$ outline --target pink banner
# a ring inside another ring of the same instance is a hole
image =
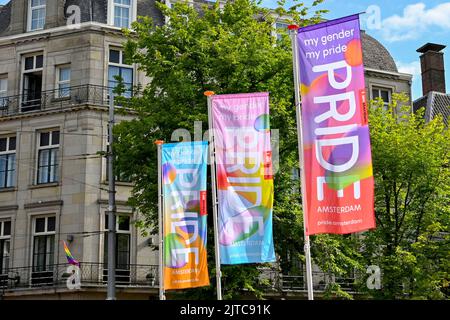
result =
[[[272,230],[273,185],[272,158],[270,139],[269,100],[268,93],[254,93],[252,94],[218,95],[212,97],[212,111],[216,159],[219,212],[219,236],[221,260],[221,264],[258,263],[275,261]]]
[[[301,80],[303,146],[306,193],[306,216],[307,234],[329,233],[342,234],[364,231],[375,227],[374,206],[374,182],[372,168],[364,74],[359,22],[359,16],[356,15],[299,29],[297,38]]]

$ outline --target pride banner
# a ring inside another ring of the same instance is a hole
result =
[[[364,73],[359,20],[359,15],[352,16],[299,29],[297,39],[301,83],[303,148],[306,191],[306,206],[307,210],[306,223],[306,235],[322,233],[344,234],[367,230],[375,227],[374,208],[374,182],[373,178]]]
[[[221,264],[259,263],[275,261],[272,227],[273,189],[272,154],[270,140],[269,105],[269,97],[268,93],[217,95],[211,97],[212,119],[215,145],[219,214],[219,235]]]
[[[192,142],[186,143],[162,144],[162,166],[164,233],[164,290],[190,288],[209,285],[209,278],[207,266],[207,254],[206,250],[207,234],[206,190],[207,154],[207,142]]]

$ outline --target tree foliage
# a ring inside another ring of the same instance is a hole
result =
[[[279,169],[275,176],[274,223],[274,240],[280,268],[284,274],[299,274],[304,259],[302,213],[298,181],[292,179],[292,170],[298,166],[297,136],[296,132],[291,47],[287,33],[279,39],[272,34],[276,15],[290,14],[296,24],[307,25],[317,23],[324,12],[299,4],[289,9],[284,9],[284,1],[279,2],[280,7],[272,12],[262,9],[257,1],[247,0],[228,1],[222,10],[217,3],[210,7],[193,8],[179,1],[171,8],[159,3],[158,7],[170,22],[160,27],[147,17],[141,17],[133,25],[134,32],[127,31],[126,56],[128,61],[136,63],[151,81],[143,87],[130,99],[123,99],[122,104],[136,112],[136,119],[118,124],[115,129],[119,139],[115,145],[120,171],[133,178],[134,185],[130,204],[139,210],[143,218],[138,224],[142,229],[157,233],[157,166],[155,139],[171,140],[175,129],[184,128],[194,136],[194,121],[202,121],[202,129],[207,130],[207,104],[203,93],[209,89],[218,93],[270,92],[271,127],[279,130]],[[312,261],[336,281],[327,287],[326,297],[352,299],[339,284],[339,279],[351,278],[355,273],[360,276],[359,291],[365,291],[366,297],[385,298],[448,298],[449,244],[449,165],[450,135],[440,119],[425,124],[422,117],[400,109],[396,101],[386,111],[381,101],[375,102],[369,112],[376,194],[375,208],[377,221],[377,229],[357,235],[347,236],[323,235],[312,237]],[[225,298],[240,298],[244,292],[262,298],[260,274],[255,264],[223,267]],[[186,291],[179,297],[200,298],[214,298],[215,279],[212,228],[209,228],[208,260],[212,286]],[[365,270],[368,265],[379,265],[382,271],[382,290],[367,290]]]
[[[370,126],[374,175],[375,179],[375,204],[377,227],[374,231],[365,234],[362,240],[363,255],[367,265],[373,264],[380,266],[382,273],[382,283],[383,289],[376,293],[375,297],[390,298],[448,298],[448,292],[450,249],[449,237],[450,227],[450,133],[441,118],[436,118],[428,123],[424,122],[423,111],[412,114],[410,106],[402,106],[408,101],[404,95],[396,95],[392,104],[386,109],[381,101],[374,102],[370,110],[369,121]]]
[[[279,130],[279,142],[280,166],[275,178],[274,231],[276,251],[282,254],[281,262],[284,268],[292,268],[289,256],[303,257],[300,197],[295,181],[291,179],[292,169],[297,166],[297,138],[296,134],[291,46],[287,32],[278,40],[274,33],[275,18],[288,13],[296,24],[303,25],[319,22],[323,10],[310,13],[311,9],[299,4],[289,9],[284,8],[284,1],[279,2],[280,7],[274,11],[262,9],[256,1],[248,0],[228,1],[221,10],[218,2],[211,6],[193,7],[183,2],[176,2],[171,9],[162,3],[156,3],[169,22],[161,26],[156,25],[149,17],[139,17],[139,21],[133,24],[134,32],[127,31],[126,55],[128,62],[136,63],[151,81],[134,97],[122,103],[136,112],[136,120],[120,123],[116,128],[119,139],[114,151],[119,154],[117,165],[127,176],[133,176],[134,188],[130,203],[144,215],[139,225],[144,228],[148,228],[154,233],[157,229],[157,187],[156,148],[152,142],[159,139],[171,142],[173,132],[181,127],[194,134],[194,121],[202,121],[202,129],[207,130],[207,106],[204,91],[211,90],[218,94],[256,92],[270,92],[271,127]],[[259,273],[255,264],[223,268],[225,297],[232,298],[246,291],[260,298]],[[187,291],[190,296],[212,297],[213,287]],[[211,279],[214,286],[214,265],[210,264]],[[210,251],[209,262],[215,261]],[[315,6],[323,1],[316,1]],[[210,236],[208,242],[213,243]]]

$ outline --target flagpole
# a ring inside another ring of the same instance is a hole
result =
[[[213,217],[215,247],[216,278],[217,300],[222,300],[221,275],[220,248],[219,240],[218,225],[218,204],[217,200],[216,179],[215,155],[214,140],[212,121],[212,97],[215,93],[211,91],[206,91],[203,95],[207,96],[208,112],[209,134],[209,155],[211,170],[212,193]]]
[[[312,276],[312,267],[310,249],[310,239],[306,232],[307,228],[307,199],[305,191],[306,186],[305,179],[303,152],[302,116],[301,115],[301,100],[299,91],[300,89],[300,70],[298,60],[297,34],[298,26],[294,25],[290,25],[288,28],[290,32],[292,46],[295,93],[295,103],[297,126],[298,142],[299,164],[300,168],[301,184],[302,200],[304,232],[304,249],[306,261],[306,275],[308,295],[308,300],[314,300]]]
[[[165,300],[164,279],[164,265],[163,261],[164,249],[164,235],[163,230],[164,226],[163,215],[163,208],[162,177],[162,146],[165,141],[159,140],[155,141],[155,143],[157,145],[158,177],[158,218],[159,240],[159,300]]]

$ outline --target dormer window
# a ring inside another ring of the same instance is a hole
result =
[[[130,28],[132,23],[136,18],[136,4],[137,0],[108,0],[109,2],[108,10],[109,24],[121,28]]]
[[[45,24],[46,10],[46,0],[29,0],[28,11],[28,31],[32,31],[39,30],[43,29]]]

